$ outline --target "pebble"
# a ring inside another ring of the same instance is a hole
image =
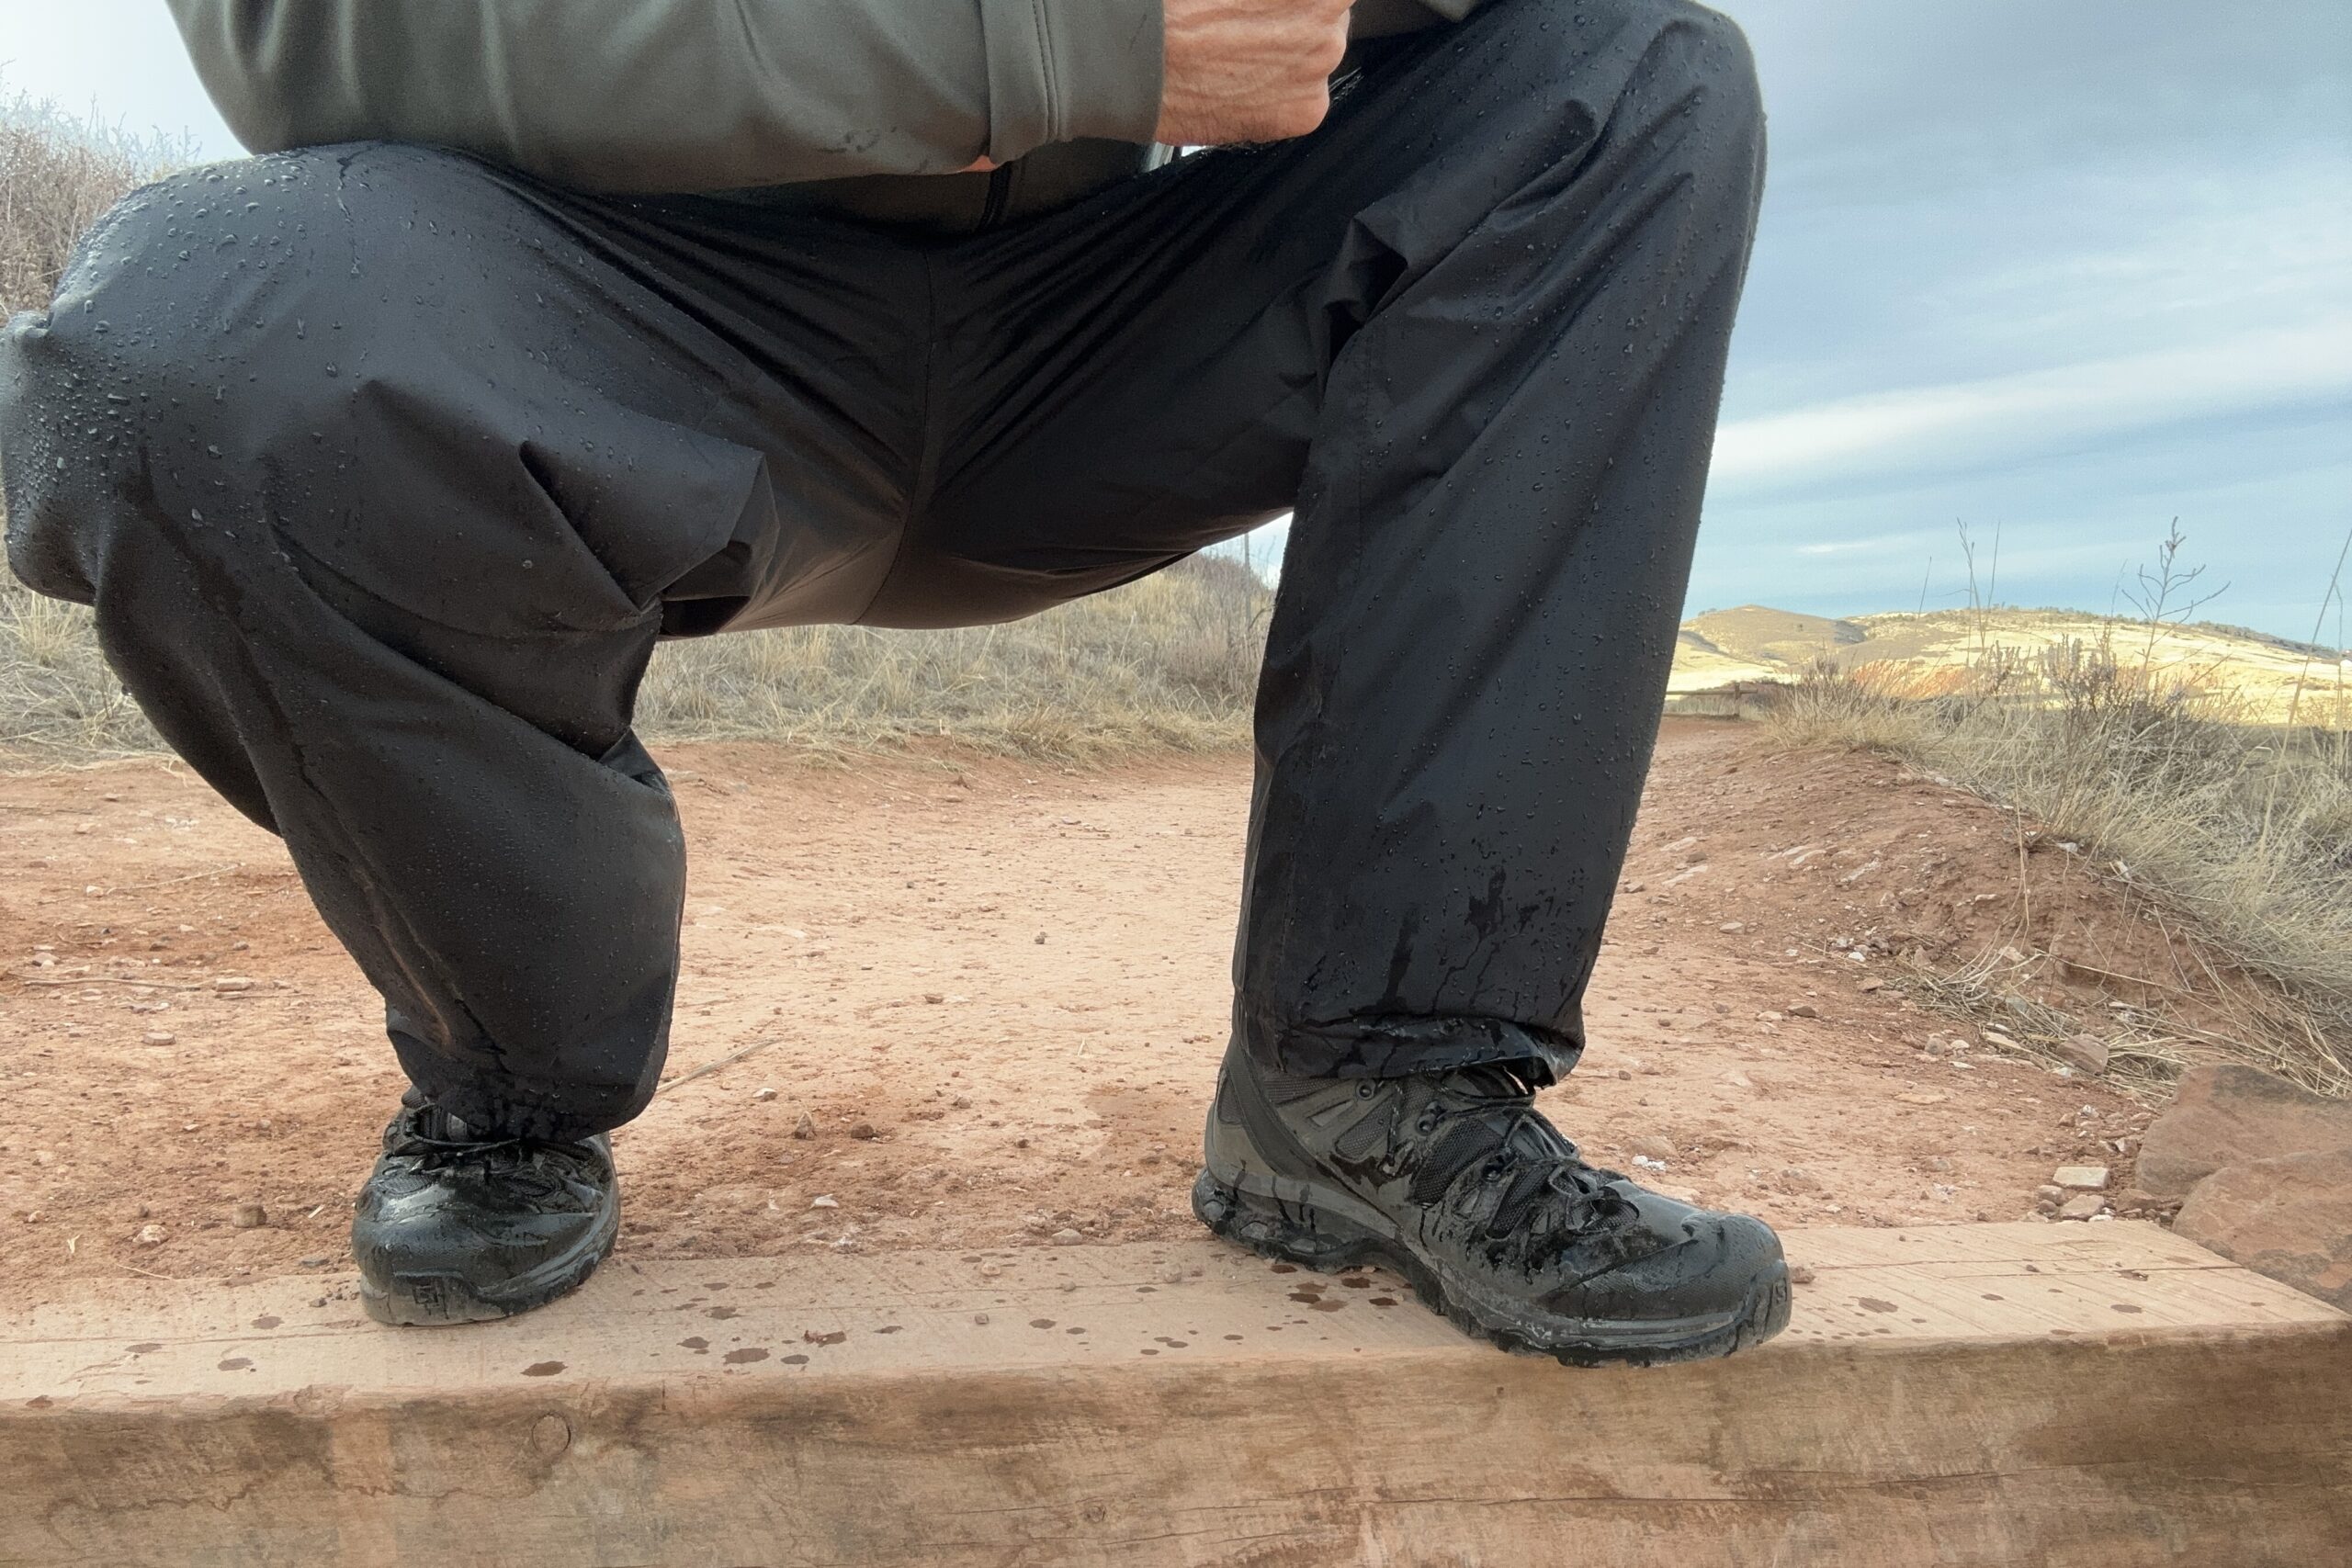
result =
[[[861,1122],[849,1128],[849,1135],[854,1139],[864,1141],[875,1139],[878,1135],[875,1127],[870,1122]]]
[[[1064,1228],[1054,1233],[1050,1239],[1056,1245],[1064,1246],[1080,1244],[1085,1239],[1082,1233],[1073,1228]]]
[[[1817,1009],[1811,1003],[1798,1002],[1788,1007],[1784,1010],[1788,1017],[1806,1019],[1817,1019],[1819,1015]]]
[[[840,1206],[837,1199],[830,1195],[819,1195],[812,1200],[810,1205],[811,1209],[835,1209]]]
[[[2111,1054],[2107,1043],[2096,1035],[2084,1032],[2069,1036],[2052,1046],[2053,1054],[2069,1066],[2079,1071],[2094,1076],[2104,1075]]]
[[[1857,989],[1865,993],[1877,991],[1883,987],[1884,981],[1877,977],[1868,977],[1858,983]]]
[[[754,1091],[752,1097],[755,1101],[764,1102],[771,1101],[777,1098],[777,1091],[771,1087],[763,1087]]]
[[[2058,1209],[2057,1217],[2062,1220],[2087,1221],[2102,1213],[2106,1207],[2106,1201],[2096,1193],[2082,1192],[2067,1199]]]
[[[265,1206],[257,1201],[245,1201],[237,1205],[232,1215],[232,1224],[238,1229],[249,1229],[261,1227],[268,1222]]]
[[[1679,1149],[1668,1138],[1655,1134],[1644,1134],[1632,1139],[1627,1146],[1634,1155],[1662,1162],[1668,1162],[1679,1157]]]
[[[164,1227],[156,1224],[147,1224],[139,1229],[134,1239],[141,1246],[159,1246],[165,1238]]]
[[[2109,1184],[2109,1168],[2103,1166],[2065,1166],[2056,1168],[2052,1179],[2056,1185],[2064,1189],[2089,1191],[2103,1191]]]
[[[792,1135],[797,1139],[807,1140],[814,1137],[816,1134],[816,1125],[811,1115],[804,1111],[798,1119],[794,1128]]]
[[[1728,920],[1719,924],[1717,929],[1720,932],[1728,933],[1736,933],[1746,931],[1745,922],[1736,920]]]
[[[225,976],[216,977],[213,983],[214,990],[224,992],[240,992],[251,989],[254,984],[251,978],[240,976]]]
[[[174,1032],[166,1031],[149,1031],[142,1035],[142,1043],[151,1046],[167,1046],[175,1043],[176,1037]]]

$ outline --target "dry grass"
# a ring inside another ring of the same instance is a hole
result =
[[[639,728],[655,739],[777,739],[827,750],[864,749],[936,738],[992,750],[1088,760],[1151,749],[1204,750],[1244,744],[1270,593],[1238,561],[1204,556],[1124,588],[1007,626],[915,633],[831,626],[728,635],[664,647],[639,696]]]
[[[828,754],[942,739],[987,750],[1087,761],[1152,749],[1204,750],[1244,745],[1270,592],[1237,561],[1199,557],[1135,584],[1009,626],[933,633],[824,627],[730,634],[661,646],[640,693],[638,727],[650,739],[747,739],[788,741]],[[25,771],[158,750],[161,742],[102,660],[87,610],[43,598],[0,578],[0,770]]]
[[[1784,746],[1859,746],[1888,752],[2043,824],[2054,836],[2088,845],[2093,864],[2211,952],[2203,1000],[2229,1019],[2227,1031],[2191,1027],[2179,1018],[2152,1015],[2135,1021],[2143,1066],[2222,1055],[2257,1063],[2326,1093],[2352,1093],[2352,732],[2341,728],[2246,723],[2243,709],[2160,667],[2138,664],[2109,643],[2023,656],[1989,648],[1962,691],[1914,691],[1912,682],[1822,666],[1787,693],[1767,722]],[[1953,976],[1921,999],[1966,1014],[2007,1006],[1988,975]]]
[[[20,771],[157,750],[161,741],[102,660],[88,610],[36,595],[0,571],[0,771]]]

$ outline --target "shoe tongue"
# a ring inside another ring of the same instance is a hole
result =
[[[1453,1092],[1482,1099],[1509,1099],[1525,1100],[1532,1098],[1532,1089],[1510,1063],[1481,1063],[1459,1068],[1446,1075],[1442,1081],[1445,1088]]]
[[[440,1108],[427,1104],[407,1108],[399,1124],[407,1136],[436,1144],[460,1144],[480,1141],[460,1118]]]

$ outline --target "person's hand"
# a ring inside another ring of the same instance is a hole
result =
[[[1351,0],[1164,0],[1165,41],[1163,97],[1155,140],[1170,145],[1206,145],[1281,140],[1306,134],[1321,123],[1329,108],[1328,79],[1347,48]]]

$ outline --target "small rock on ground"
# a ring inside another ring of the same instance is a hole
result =
[[[2109,1059],[2109,1048],[2105,1041],[2087,1033],[2077,1033],[2056,1043],[2052,1048],[2053,1054],[2068,1065],[2090,1076],[2104,1075]]]

